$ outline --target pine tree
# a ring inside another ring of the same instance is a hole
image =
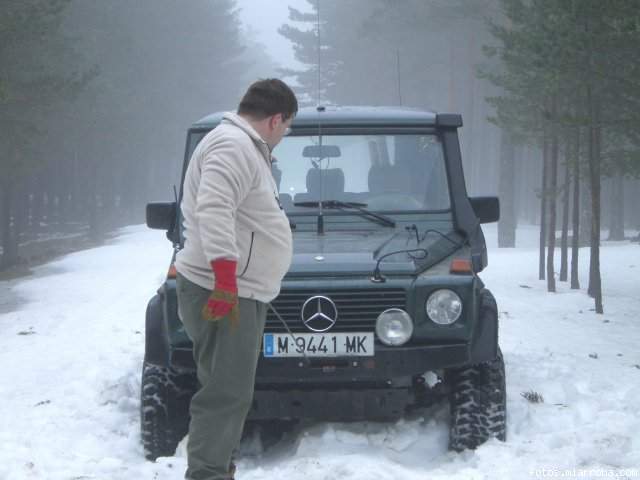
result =
[[[0,108],[4,112],[0,119],[0,172],[2,195],[2,212],[0,224],[3,252],[0,268],[11,266],[18,262],[18,247],[21,230],[25,223],[26,207],[25,182],[29,175],[41,168],[45,159],[38,150],[37,139],[42,131],[42,121],[56,103],[68,98],[87,81],[87,72],[77,71],[73,68],[75,53],[69,41],[59,30],[63,14],[70,0],[9,0],[4,2],[0,15],[0,63],[3,73],[0,83]]]
[[[595,299],[597,313],[603,313],[599,258],[600,232],[600,183],[607,151],[614,143],[609,139],[622,134],[637,152],[637,144],[629,133],[638,125],[638,112],[633,107],[638,105],[638,44],[640,29],[640,4],[631,0],[617,0],[603,3],[592,0],[561,2],[550,0],[501,0],[508,21],[505,25],[492,25],[492,32],[499,46],[486,50],[490,54],[500,54],[503,71],[485,76],[504,89],[506,95],[493,99],[499,122],[530,137],[541,130],[555,136],[574,128],[584,127],[586,134],[584,139],[591,195],[591,252],[589,292]],[[554,256],[549,253],[547,277],[552,270]],[[556,192],[553,187],[549,193],[552,207]],[[555,179],[552,153],[551,186]]]
[[[143,222],[146,202],[173,197],[172,186],[179,183],[186,129],[196,119],[213,111],[234,108],[253,75],[260,75],[251,65],[265,65],[264,59],[253,61],[264,50],[246,51],[245,37],[234,0],[193,0],[188,6],[169,0],[74,2],[67,0],[8,0],[0,13],[0,61],[4,67],[0,76],[0,160],[4,261],[8,265],[17,261],[18,231],[29,227],[28,216],[36,227],[41,219],[62,219],[90,227],[95,238],[114,226]]]

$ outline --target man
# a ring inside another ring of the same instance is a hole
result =
[[[188,468],[184,477],[193,480],[233,479],[232,452],[239,443],[245,419],[252,403],[256,366],[260,350],[268,303],[278,295],[283,277],[290,265],[292,254],[292,237],[288,219],[279,204],[278,189],[271,172],[271,152],[286,133],[298,109],[296,97],[285,83],[275,78],[252,83],[241,101],[237,113],[226,113],[220,125],[206,135],[194,151],[185,177],[181,207],[184,220],[185,245],[176,257],[178,310],[186,331],[192,341],[200,388],[191,400],[188,451]]]

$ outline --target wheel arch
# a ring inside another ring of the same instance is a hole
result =
[[[164,302],[165,298],[163,294],[159,291],[148,303],[146,310],[145,321],[145,349],[144,362],[162,366],[169,366],[170,353],[166,319],[164,316]]]
[[[491,291],[485,288],[481,288],[478,294],[478,320],[472,337],[470,357],[471,363],[474,364],[494,360],[498,355],[498,312],[496,300]]]

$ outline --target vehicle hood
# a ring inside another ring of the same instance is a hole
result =
[[[429,252],[425,259],[423,252],[413,252],[414,259],[406,252],[394,254],[386,257],[380,262],[380,270],[384,274],[412,275],[438,262],[452,253],[453,243],[445,241],[446,245],[442,245],[442,237],[433,235],[418,243],[414,233],[410,235],[406,232],[372,231],[353,232],[329,231],[320,236],[315,232],[295,232],[293,259],[287,277],[335,274],[340,275],[371,274],[380,258],[394,251],[424,248]]]

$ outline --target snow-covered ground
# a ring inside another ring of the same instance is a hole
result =
[[[475,451],[456,454],[447,451],[447,405],[395,423],[318,424],[304,426],[265,451],[255,437],[245,440],[238,463],[238,479],[366,480],[371,479],[491,479],[554,478],[565,472],[565,478],[599,478],[625,474],[640,478],[640,300],[640,245],[626,242],[603,244],[602,259],[605,315],[596,315],[584,290],[571,291],[565,283],[559,283],[557,294],[547,294],[544,283],[537,280],[536,230],[532,228],[519,229],[519,248],[499,251],[495,246],[495,227],[486,228],[490,247],[490,267],[481,275],[498,300],[501,323],[501,342],[506,362],[508,397],[508,442],[491,441]],[[171,249],[163,234],[138,225],[121,230],[121,235],[107,246],[78,252],[38,268],[33,277],[0,283],[1,295],[18,297],[25,302],[16,310],[0,315],[0,479],[78,479],[181,479],[185,466],[184,441],[175,456],[152,463],[145,461],[139,441],[138,407],[145,306],[164,276]],[[582,284],[585,288],[589,251],[581,249]],[[544,398],[544,403],[529,403],[521,393],[535,390]]]

